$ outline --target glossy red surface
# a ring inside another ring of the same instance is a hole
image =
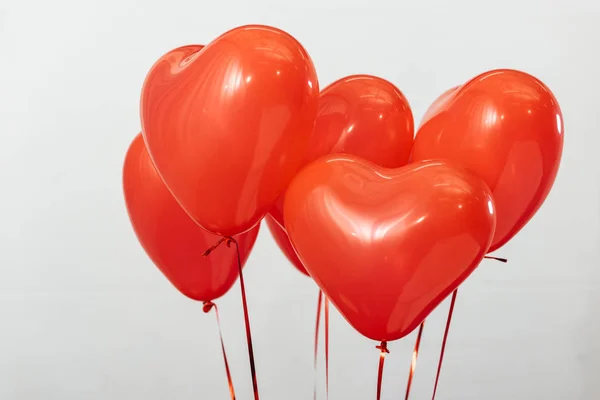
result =
[[[430,106],[426,111],[426,112],[422,118],[420,123],[419,128],[423,125],[423,123],[429,120],[433,116],[440,112],[447,104],[452,98],[455,92],[461,87],[456,86],[450,89],[441,94]]]
[[[326,154],[341,153],[355,155],[384,167],[394,168],[407,165],[413,143],[414,129],[413,115],[407,99],[398,88],[388,81],[378,77],[367,75],[352,75],[338,80],[324,89],[319,98],[319,104],[315,124],[304,161],[304,165]],[[270,213],[281,226],[285,226],[283,219],[283,195]]]
[[[123,171],[123,188],[127,208],[131,222],[140,243],[153,262],[179,291],[194,300],[207,301],[213,300],[221,296],[231,288],[238,276],[238,262],[235,250],[224,245],[218,247],[207,257],[202,256],[203,252],[217,242],[221,237],[206,231],[197,225],[178,204],[162,181],[152,163],[145,146],[142,136],[138,135],[131,144],[126,156]],[[252,249],[258,233],[259,225],[248,232],[235,237],[239,245],[242,263],[245,263]]]
[[[525,73],[512,70],[497,70],[484,73],[461,86],[442,101],[437,101],[434,110],[428,111],[415,139],[412,157],[414,161],[436,159],[449,160],[461,165],[484,180],[492,190],[497,210],[497,228],[490,251],[497,249],[514,237],[532,217],[543,203],[551,189],[558,171],[563,148],[564,130],[562,114],[558,103],[551,91],[539,80]]]
[[[414,163],[397,169],[386,169],[353,156],[332,155],[317,160],[302,170],[292,182],[288,190],[284,206],[284,215],[288,234],[301,261],[315,281],[351,325],[364,335],[378,341],[399,339],[414,330],[423,319],[473,271],[485,255],[491,242],[495,225],[494,203],[489,188],[476,176],[439,161]]]
[[[262,26],[243,26],[225,33],[202,49],[198,46],[188,46],[171,51],[158,60],[147,75],[141,95],[141,117],[143,134],[153,161],[169,189],[192,218],[209,231],[228,236],[244,232],[256,225],[273,206],[300,167],[305,154],[316,113],[319,89],[315,68],[306,51],[293,37],[278,29]]]

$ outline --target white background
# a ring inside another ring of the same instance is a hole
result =
[[[522,69],[539,77],[553,90],[563,109],[566,133],[562,165],[552,193],[531,223],[496,255],[509,258],[507,265],[485,260],[459,293],[438,399],[529,400],[533,399],[588,400],[600,397],[597,373],[600,356],[600,286],[599,177],[600,3],[595,0],[470,0],[438,1],[398,0],[210,1],[202,0],[0,0],[0,399],[225,400],[228,395],[214,318],[172,288],[139,247],[128,220],[121,191],[121,167],[126,148],[139,129],[138,99],[145,74],[156,58],[173,47],[191,43],[205,43],[226,30],[245,23],[268,23],[288,31],[303,43],[315,61],[322,86],[351,73],[370,73],[389,79],[407,95],[418,121],[429,104],[444,90],[486,70],[501,67]],[[288,264],[264,228],[246,270],[261,400],[312,399],[312,349],[317,288]],[[373,342],[359,336],[335,311],[332,315],[330,399],[374,399],[378,353]],[[238,285],[220,303],[226,341],[239,400],[252,399]],[[426,326],[412,399],[429,399],[448,302],[436,310]],[[403,398],[414,335],[390,345],[391,355],[387,358],[383,396],[387,400]]]

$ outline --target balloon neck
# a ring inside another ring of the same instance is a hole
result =
[[[203,257],[207,257],[208,256],[217,248],[224,242],[226,243],[227,247],[231,247],[231,244],[235,242],[235,241],[236,240],[231,237],[227,236],[222,236],[216,243],[206,250],[204,251],[203,256]]]
[[[375,347],[380,350],[382,356],[387,353],[389,354],[390,353],[387,347],[387,341],[381,341],[380,345],[379,345]]]
[[[210,301],[205,301],[203,305],[203,312],[206,313],[210,312],[215,306],[215,304]]]

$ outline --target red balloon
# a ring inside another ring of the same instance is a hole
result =
[[[456,86],[442,93],[427,110],[422,119],[420,125],[421,126],[426,122],[433,116],[440,112],[448,103],[459,88],[459,86]]]
[[[403,166],[408,163],[413,141],[414,131],[413,116],[408,101],[401,91],[391,83],[381,78],[367,75],[354,75],[340,79],[324,89],[319,98],[319,104],[315,124],[305,159],[305,164],[325,155],[335,153],[344,153],[358,156],[381,166],[391,168]],[[269,213],[285,228],[283,218],[283,196],[281,196],[277,204]]]
[[[490,251],[500,248],[519,232],[542,205],[552,187],[559,167],[563,146],[563,120],[559,104],[549,89],[537,79],[525,73],[512,70],[495,70],[481,74],[458,89],[424,121],[417,134],[413,149],[413,160],[446,159],[461,165],[484,180],[492,190],[497,209],[497,227]]]
[[[170,190],[190,216],[205,229],[218,234],[228,236],[244,232],[256,225],[273,206],[301,165],[312,129],[317,107],[319,88],[314,66],[307,52],[293,37],[278,29],[262,26],[243,26],[227,32],[202,49],[189,46],[173,50],[159,59],[149,72],[143,87],[141,99],[141,118],[144,137],[155,165]]]
[[[142,136],[138,135],[131,144],[126,156],[123,172],[123,185],[126,204],[130,219],[136,234],[143,248],[154,263],[174,286],[183,294],[197,301],[211,301],[223,295],[231,288],[238,276],[238,260],[235,250],[224,245],[217,248],[207,257],[203,257],[203,252],[216,243],[221,237],[206,231],[197,225],[178,204],[160,178],[148,154]],[[239,246],[242,263],[245,263],[257,237],[259,225],[250,231],[235,238]]]
[[[302,273],[308,276],[308,273],[302,264],[297,255],[290,242],[286,232],[269,214],[265,218],[268,227],[274,239],[278,246],[282,251],[289,261]]]
[[[353,327],[365,336],[378,341],[399,339],[415,329],[437,305],[466,279],[482,260],[492,240],[495,225],[494,204],[489,188],[477,177],[440,161],[414,163],[398,169],[386,169],[352,156],[331,155],[313,162],[299,173],[288,188],[284,209],[287,232],[301,261],[321,289]]]

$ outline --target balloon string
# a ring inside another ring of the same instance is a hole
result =
[[[322,291],[319,291],[317,308],[316,321],[315,333],[314,348],[314,372],[315,370],[313,398],[315,400],[317,399],[317,372],[318,350],[319,334],[321,311],[322,299],[323,295]]]
[[[325,369],[326,391],[326,399],[328,399],[329,377],[329,301],[326,296],[323,295],[322,291],[319,291],[317,311],[315,335],[314,354],[314,367],[315,371],[314,390],[314,400],[317,398],[317,372],[318,350],[319,337],[321,313],[323,299],[324,297],[324,325],[325,347]]]
[[[206,313],[210,312],[210,310],[214,308],[216,317],[222,351],[224,362],[228,383],[231,400],[235,400],[236,398],[232,379],[228,361],[224,344],[218,309],[216,305],[210,301],[206,301],[203,306],[203,311]]]
[[[455,304],[458,291],[458,288],[453,292],[452,296],[447,320],[441,348],[440,357],[438,363],[437,371],[436,376],[432,398],[432,400],[435,400],[436,395],[440,376],[442,365],[445,353],[445,350],[451,322],[453,314]]]
[[[405,396],[405,400],[409,399],[412,383],[418,357],[420,344],[424,327],[424,320],[420,325],[415,345],[413,352],[411,363]]]
[[[385,357],[389,352],[386,341],[382,341],[379,346],[375,347],[380,350],[380,354],[378,370],[377,385],[377,392],[376,399],[379,400],[381,399],[381,392],[383,372],[384,367]]]
[[[445,351],[451,323],[455,305],[458,292],[458,288],[453,292],[452,296],[445,328],[438,364],[434,386],[432,400],[435,400],[436,395],[444,357],[445,355]],[[502,258],[490,256],[485,256],[484,259],[490,259],[501,262],[506,263],[509,261],[505,258]]]
[[[207,256],[221,244],[225,241],[228,247],[230,247],[232,243],[235,245],[237,257],[241,292],[242,301],[244,316],[249,360],[250,366],[254,397],[255,400],[259,400],[258,386],[257,382],[256,373],[254,353],[253,349],[250,325],[248,308],[244,281],[242,267],[241,257],[238,242],[230,236],[224,236],[214,245],[203,253],[204,256]]]
[[[326,399],[328,399],[329,385],[329,300],[325,295],[325,307],[324,311],[325,315],[325,369],[326,375],[325,373],[326,383]]]

